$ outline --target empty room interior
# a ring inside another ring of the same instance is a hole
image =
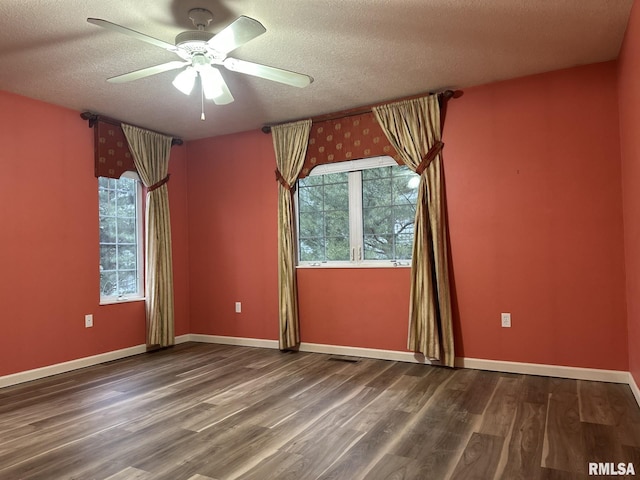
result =
[[[85,2],[74,0],[0,3],[0,326],[0,479],[201,480],[244,479],[563,479],[640,475],[640,5],[631,0],[405,0],[393,1],[160,0]]]

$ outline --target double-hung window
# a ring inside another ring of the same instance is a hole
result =
[[[390,266],[409,265],[411,258],[419,177],[405,166],[400,166],[390,156],[321,165],[313,169],[308,177],[299,180],[297,188],[298,252],[298,264],[304,266]]]
[[[100,259],[100,299],[102,303],[141,299],[144,295],[143,290],[142,223],[141,218],[142,204],[141,195],[142,191],[140,182],[135,174],[126,173],[119,179],[102,177],[98,178],[99,192]]]

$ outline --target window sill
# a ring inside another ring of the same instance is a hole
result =
[[[118,299],[119,298],[107,299],[101,299],[99,305],[109,305],[134,302],[145,301],[146,297],[126,297],[128,298],[124,298]]]
[[[392,262],[336,262],[314,263],[310,263],[300,264],[296,266],[296,269],[336,269],[369,268],[392,268],[396,269],[400,268],[402,269],[411,268],[411,262],[409,261],[398,264]]]

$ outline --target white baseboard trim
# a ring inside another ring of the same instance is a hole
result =
[[[276,349],[280,348],[277,340],[260,339],[254,338],[237,337],[201,334],[190,334],[190,341],[205,343],[219,344],[241,346],[254,347]]]
[[[629,372],[623,371],[563,366],[504,361],[500,361],[469,358],[456,358],[456,367],[502,372],[574,379],[629,384]]]
[[[135,346],[82,358],[56,364],[3,376],[0,376],[0,388],[19,384],[87,367],[144,353],[146,352],[146,345]],[[175,343],[178,344],[190,341],[190,335],[183,335],[175,338]]]
[[[511,373],[596,381],[630,384],[630,372],[576,367],[480,359],[457,357],[455,363],[457,367]],[[299,351],[334,355],[349,356],[414,363],[439,365],[439,363],[430,361],[422,356],[411,352],[394,351],[368,348],[309,343],[301,342]],[[191,340],[196,342],[215,343],[230,345],[259,347],[278,349],[278,341],[261,339],[209,335],[191,334]]]
[[[91,356],[47,366],[0,377],[0,387],[4,387],[18,384],[79,369],[143,353],[147,350],[144,344]]]
[[[368,348],[319,344],[302,342],[298,351],[305,352],[346,356],[350,356],[417,363],[423,363],[429,364],[433,363],[411,352],[394,351]],[[191,341],[198,342],[240,346],[257,347],[275,349],[279,349],[279,342],[275,340],[248,338],[199,334],[190,334]]]
[[[187,334],[183,335],[175,337],[175,343],[176,345],[189,342],[193,340],[191,340],[191,336],[190,334]]]
[[[568,367],[557,365],[551,365],[470,358],[458,357],[456,361],[456,367],[512,373],[517,373],[550,377],[570,378],[577,380],[591,380],[600,382],[629,383],[629,372],[614,370],[604,370],[592,368]],[[393,350],[382,350],[374,348],[352,347],[301,342],[300,347],[301,352],[323,353],[331,355],[342,355],[352,357],[375,358],[381,360],[438,365],[438,364],[412,352],[404,352]],[[266,340],[251,338],[231,337],[216,335],[192,335],[191,340],[195,342],[216,343],[227,345],[233,345],[270,348],[278,348],[278,340]]]
[[[640,390],[630,372],[574,367],[468,358],[458,357],[456,361],[456,367],[512,373],[597,381],[629,384],[639,406],[640,404]],[[18,384],[90,366],[136,355],[147,352],[145,344],[127,348],[26,371],[0,377],[0,388]],[[416,353],[357,347],[329,345],[302,342],[299,351],[306,352],[357,357],[425,364],[437,364]],[[191,341],[195,342],[276,349],[280,346],[276,340],[197,334],[188,334],[176,337],[175,343],[179,344]]]
[[[629,373],[625,371],[619,371],[538,364],[489,360],[458,357],[455,362],[456,367],[503,372],[556,377],[617,383],[629,383]],[[412,352],[393,351],[358,347],[337,346],[307,343],[301,343],[300,351],[388,360],[424,364],[441,365],[436,361],[431,361],[423,356]]]
[[[629,371],[628,378],[628,383],[637,402],[640,407],[640,390],[632,374]]]
[[[307,352],[346,356],[351,356],[404,362],[426,364],[437,364],[437,362],[433,362],[420,355],[410,352],[395,351],[360,347],[342,346],[338,346],[322,344],[308,343],[304,342],[300,344],[300,351]]]

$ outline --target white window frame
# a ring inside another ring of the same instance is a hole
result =
[[[100,288],[100,305],[141,301],[145,301],[144,278],[145,269],[144,266],[144,226],[143,217],[144,213],[143,206],[143,192],[142,183],[137,172],[127,171],[122,174],[120,178],[130,178],[136,181],[137,194],[136,195],[136,227],[137,273],[137,291],[135,294],[123,295],[117,295],[103,296]]]
[[[350,261],[327,261],[323,262],[311,261],[301,261],[297,252],[297,268],[393,268],[402,267],[406,268],[411,266],[411,260],[363,260],[362,186],[362,175],[348,175],[348,199],[350,206],[349,226],[350,238]],[[308,176],[315,176],[336,173],[353,172],[390,166],[398,166],[397,162],[390,156],[379,156],[368,158],[318,165],[309,172]],[[299,244],[298,236],[299,228],[299,212],[298,189],[296,188],[294,198],[296,225],[296,249]],[[360,211],[360,216],[351,215],[351,211]]]

